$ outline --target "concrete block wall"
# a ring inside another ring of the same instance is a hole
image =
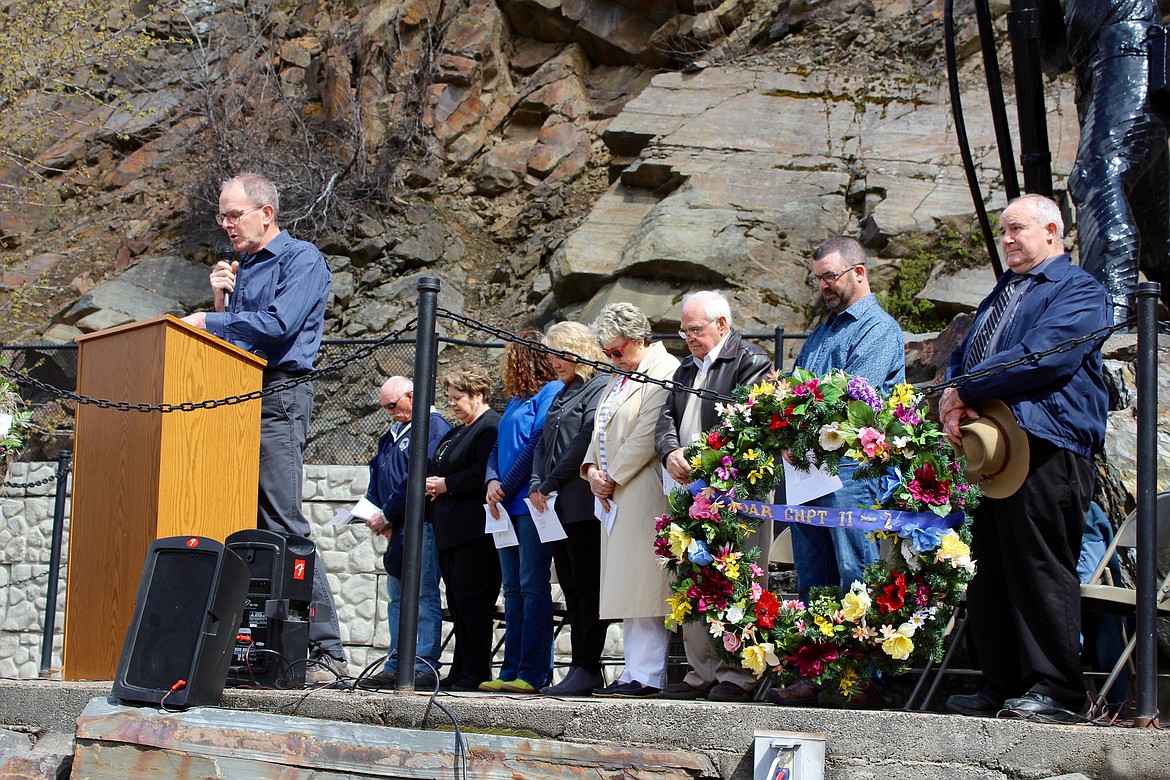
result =
[[[351,506],[368,488],[368,466],[310,465],[306,466],[302,509],[312,525],[320,562],[325,565],[338,612],[342,639],[349,657],[350,673],[355,675],[385,654],[388,646],[385,573],[381,561],[386,542],[360,525],[330,526],[329,521],[340,508]],[[0,489],[0,513],[4,522],[0,530],[0,678],[35,678],[39,675],[56,485],[55,481],[34,488]],[[51,670],[50,676],[59,678],[67,577],[69,509],[67,505]],[[56,474],[56,463],[11,463],[5,482],[28,484]],[[558,663],[567,662],[570,650],[567,630],[560,633],[555,647]],[[606,654],[621,657],[620,628],[611,627]],[[554,599],[561,596],[554,583]],[[450,646],[443,660],[450,660]]]

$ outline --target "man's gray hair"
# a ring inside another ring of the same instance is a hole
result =
[[[726,297],[720,293],[709,290],[701,290],[684,296],[681,308],[685,308],[692,301],[699,303],[704,315],[709,321],[713,322],[722,317],[726,319],[729,329],[734,327],[732,319],[730,305]]]
[[[647,343],[651,340],[652,330],[649,321],[643,312],[631,303],[625,302],[615,302],[604,307],[589,327],[601,344],[626,339]]]
[[[221,192],[229,186],[237,185],[241,186],[247,198],[253,207],[260,207],[264,205],[271,205],[275,215],[279,213],[279,205],[280,197],[276,186],[267,178],[260,174],[245,172],[228,179],[221,184]]]
[[[845,266],[852,266],[859,265],[868,267],[868,259],[864,247],[857,239],[847,236],[835,236],[821,243],[813,252],[813,261],[820,260],[832,254],[839,254]]]
[[[1040,194],[1028,193],[1011,200],[1007,205],[1009,207],[1016,203],[1023,202],[1031,204],[1039,225],[1055,224],[1057,231],[1057,238],[1063,241],[1065,228],[1059,205],[1051,199]]]

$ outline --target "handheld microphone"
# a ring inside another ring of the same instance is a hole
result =
[[[230,244],[220,246],[219,252],[221,261],[225,263],[230,267],[234,256],[234,251]],[[226,292],[224,294],[224,308],[226,312],[229,309],[230,301],[230,294]]]

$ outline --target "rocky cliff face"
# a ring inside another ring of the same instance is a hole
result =
[[[636,300],[666,329],[672,328],[682,292],[700,285],[733,294],[742,326],[805,328],[816,300],[803,282],[808,249],[833,232],[859,233],[889,262],[883,275],[892,280],[910,234],[928,233],[944,222],[968,223],[972,209],[959,167],[942,79],[940,0],[793,2],[789,0],[402,0],[318,2],[164,6],[146,21],[161,42],[143,63],[105,78],[126,91],[132,111],[62,105],[82,117],[37,157],[48,172],[41,207],[6,210],[3,254],[9,311],[0,338],[64,338],[157,311],[182,311],[202,303],[187,294],[91,289],[146,258],[181,279],[214,259],[219,232],[211,222],[218,179],[249,167],[269,172],[283,187],[282,225],[322,246],[336,275],[329,324],[332,335],[361,337],[393,330],[411,315],[414,278],[422,272],[443,278],[446,305],[504,325],[590,315],[620,296]],[[1057,172],[1068,170],[1077,135],[1067,82],[1056,82],[1048,93]],[[982,91],[967,91],[968,120],[991,203],[996,203],[996,164]],[[960,13],[960,51],[972,51],[971,21]]]

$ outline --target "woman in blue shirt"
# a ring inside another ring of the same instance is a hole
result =
[[[549,356],[521,344],[509,343],[504,352],[502,367],[504,390],[509,399],[499,423],[497,442],[490,455],[486,475],[486,501],[495,516],[497,506],[502,506],[511,518],[519,545],[499,549],[504,595],[505,629],[504,658],[499,677],[482,684],[479,689],[491,692],[535,693],[550,681],[552,665],[552,603],[550,581],[551,545],[542,543],[524,500],[528,493],[535,450],[543,431],[544,420],[563,383],[556,380]],[[518,335],[522,340],[539,341],[543,335],[536,330],[523,330]]]

